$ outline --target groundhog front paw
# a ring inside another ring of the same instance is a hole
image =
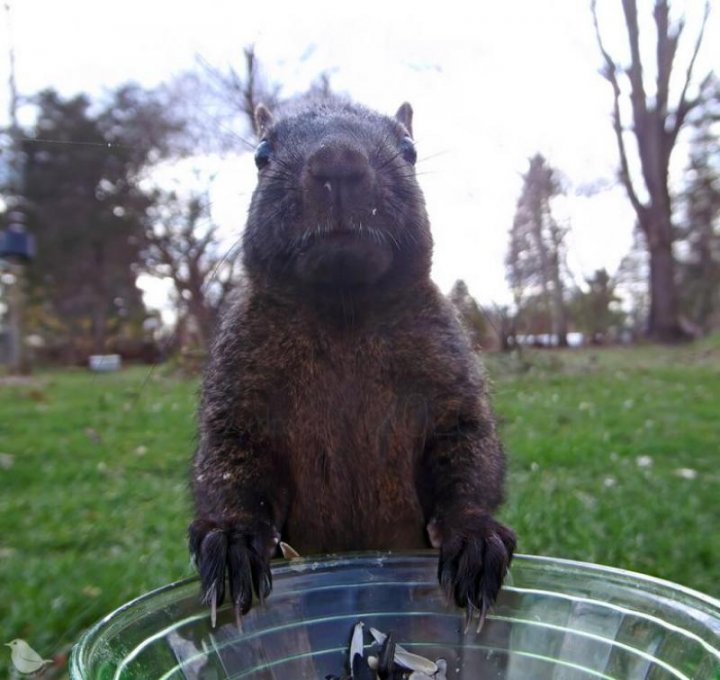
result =
[[[235,608],[237,618],[251,609],[254,591],[260,601],[264,600],[270,593],[272,586],[270,559],[275,551],[279,540],[279,533],[269,522],[256,520],[248,522],[235,518],[220,520],[198,518],[189,526],[189,548],[200,574],[202,586],[202,601],[211,607],[211,621],[214,628],[217,608],[225,600],[226,574],[231,598]]]
[[[495,601],[511,562],[516,543],[515,532],[496,521],[486,513],[466,511],[431,521],[428,530],[432,540],[439,543],[440,551],[438,575],[441,586],[459,607],[466,607],[468,625],[477,611],[479,619],[477,630],[481,629],[488,611]]]

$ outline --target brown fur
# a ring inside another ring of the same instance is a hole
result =
[[[302,554],[344,550],[420,548],[429,544],[426,528],[441,549],[440,578],[458,602],[485,610],[495,596],[514,549],[514,536],[490,517],[501,502],[505,467],[480,365],[452,309],[428,277],[432,243],[422,197],[407,153],[402,154],[413,111],[404,104],[401,123],[345,102],[331,101],[272,123],[265,135],[274,150],[270,162],[262,167],[244,238],[248,285],[221,327],[205,377],[200,412],[200,443],[192,471],[197,518],[191,527],[191,548],[198,561],[207,600],[222,600],[227,569],[232,597],[243,612],[250,606],[248,587],[263,595],[262,579],[279,534]]]

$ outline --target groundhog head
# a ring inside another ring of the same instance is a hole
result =
[[[432,242],[423,197],[415,177],[416,150],[412,135],[412,109],[408,103],[402,105],[393,119],[342,99],[332,97],[305,104],[277,118],[261,104],[255,112],[259,141],[254,158],[259,173],[243,241],[245,266],[249,271],[279,281],[331,291],[355,288],[401,285],[429,276]]]

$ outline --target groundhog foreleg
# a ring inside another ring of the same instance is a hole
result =
[[[252,604],[253,590],[261,601],[269,594],[272,585],[269,561],[276,549],[279,539],[278,529],[284,521],[287,494],[272,454],[258,435],[230,428],[220,433],[204,431],[193,464],[192,484],[196,507],[196,518],[189,527],[189,546],[201,577],[204,602],[210,606],[214,625],[216,607],[224,601],[226,577],[229,585],[230,596],[238,616],[247,612]]]
[[[477,610],[480,630],[488,609],[494,602],[511,561],[516,541],[513,531],[496,521],[492,515],[501,502],[504,476],[504,456],[489,415],[474,413],[454,418],[451,426],[447,422],[438,424],[427,440],[419,476],[419,491],[428,520],[428,535],[433,546],[440,549],[438,575],[441,585],[460,607],[467,607],[468,623]]]

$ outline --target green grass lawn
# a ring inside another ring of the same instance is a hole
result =
[[[549,353],[531,356],[532,368],[520,374],[500,358],[490,362],[497,411],[503,423],[504,438],[510,459],[509,498],[502,515],[519,533],[519,550],[613,565],[658,576],[720,597],[720,348],[718,343],[665,351],[657,348]]]
[[[508,501],[501,516],[518,531],[519,550],[611,564],[656,575],[720,596],[720,344],[717,340],[679,349],[647,348],[530,353],[520,363],[516,357],[490,356],[487,362],[510,463]],[[184,534],[190,515],[187,478],[194,437],[195,381],[178,379],[163,368],[134,368],[117,374],[91,375],[81,370],[37,374],[29,384],[0,384],[0,642],[23,637],[45,657],[64,653],[89,625],[116,607],[147,590],[192,574]],[[9,649],[0,646],[0,678],[8,675]]]

